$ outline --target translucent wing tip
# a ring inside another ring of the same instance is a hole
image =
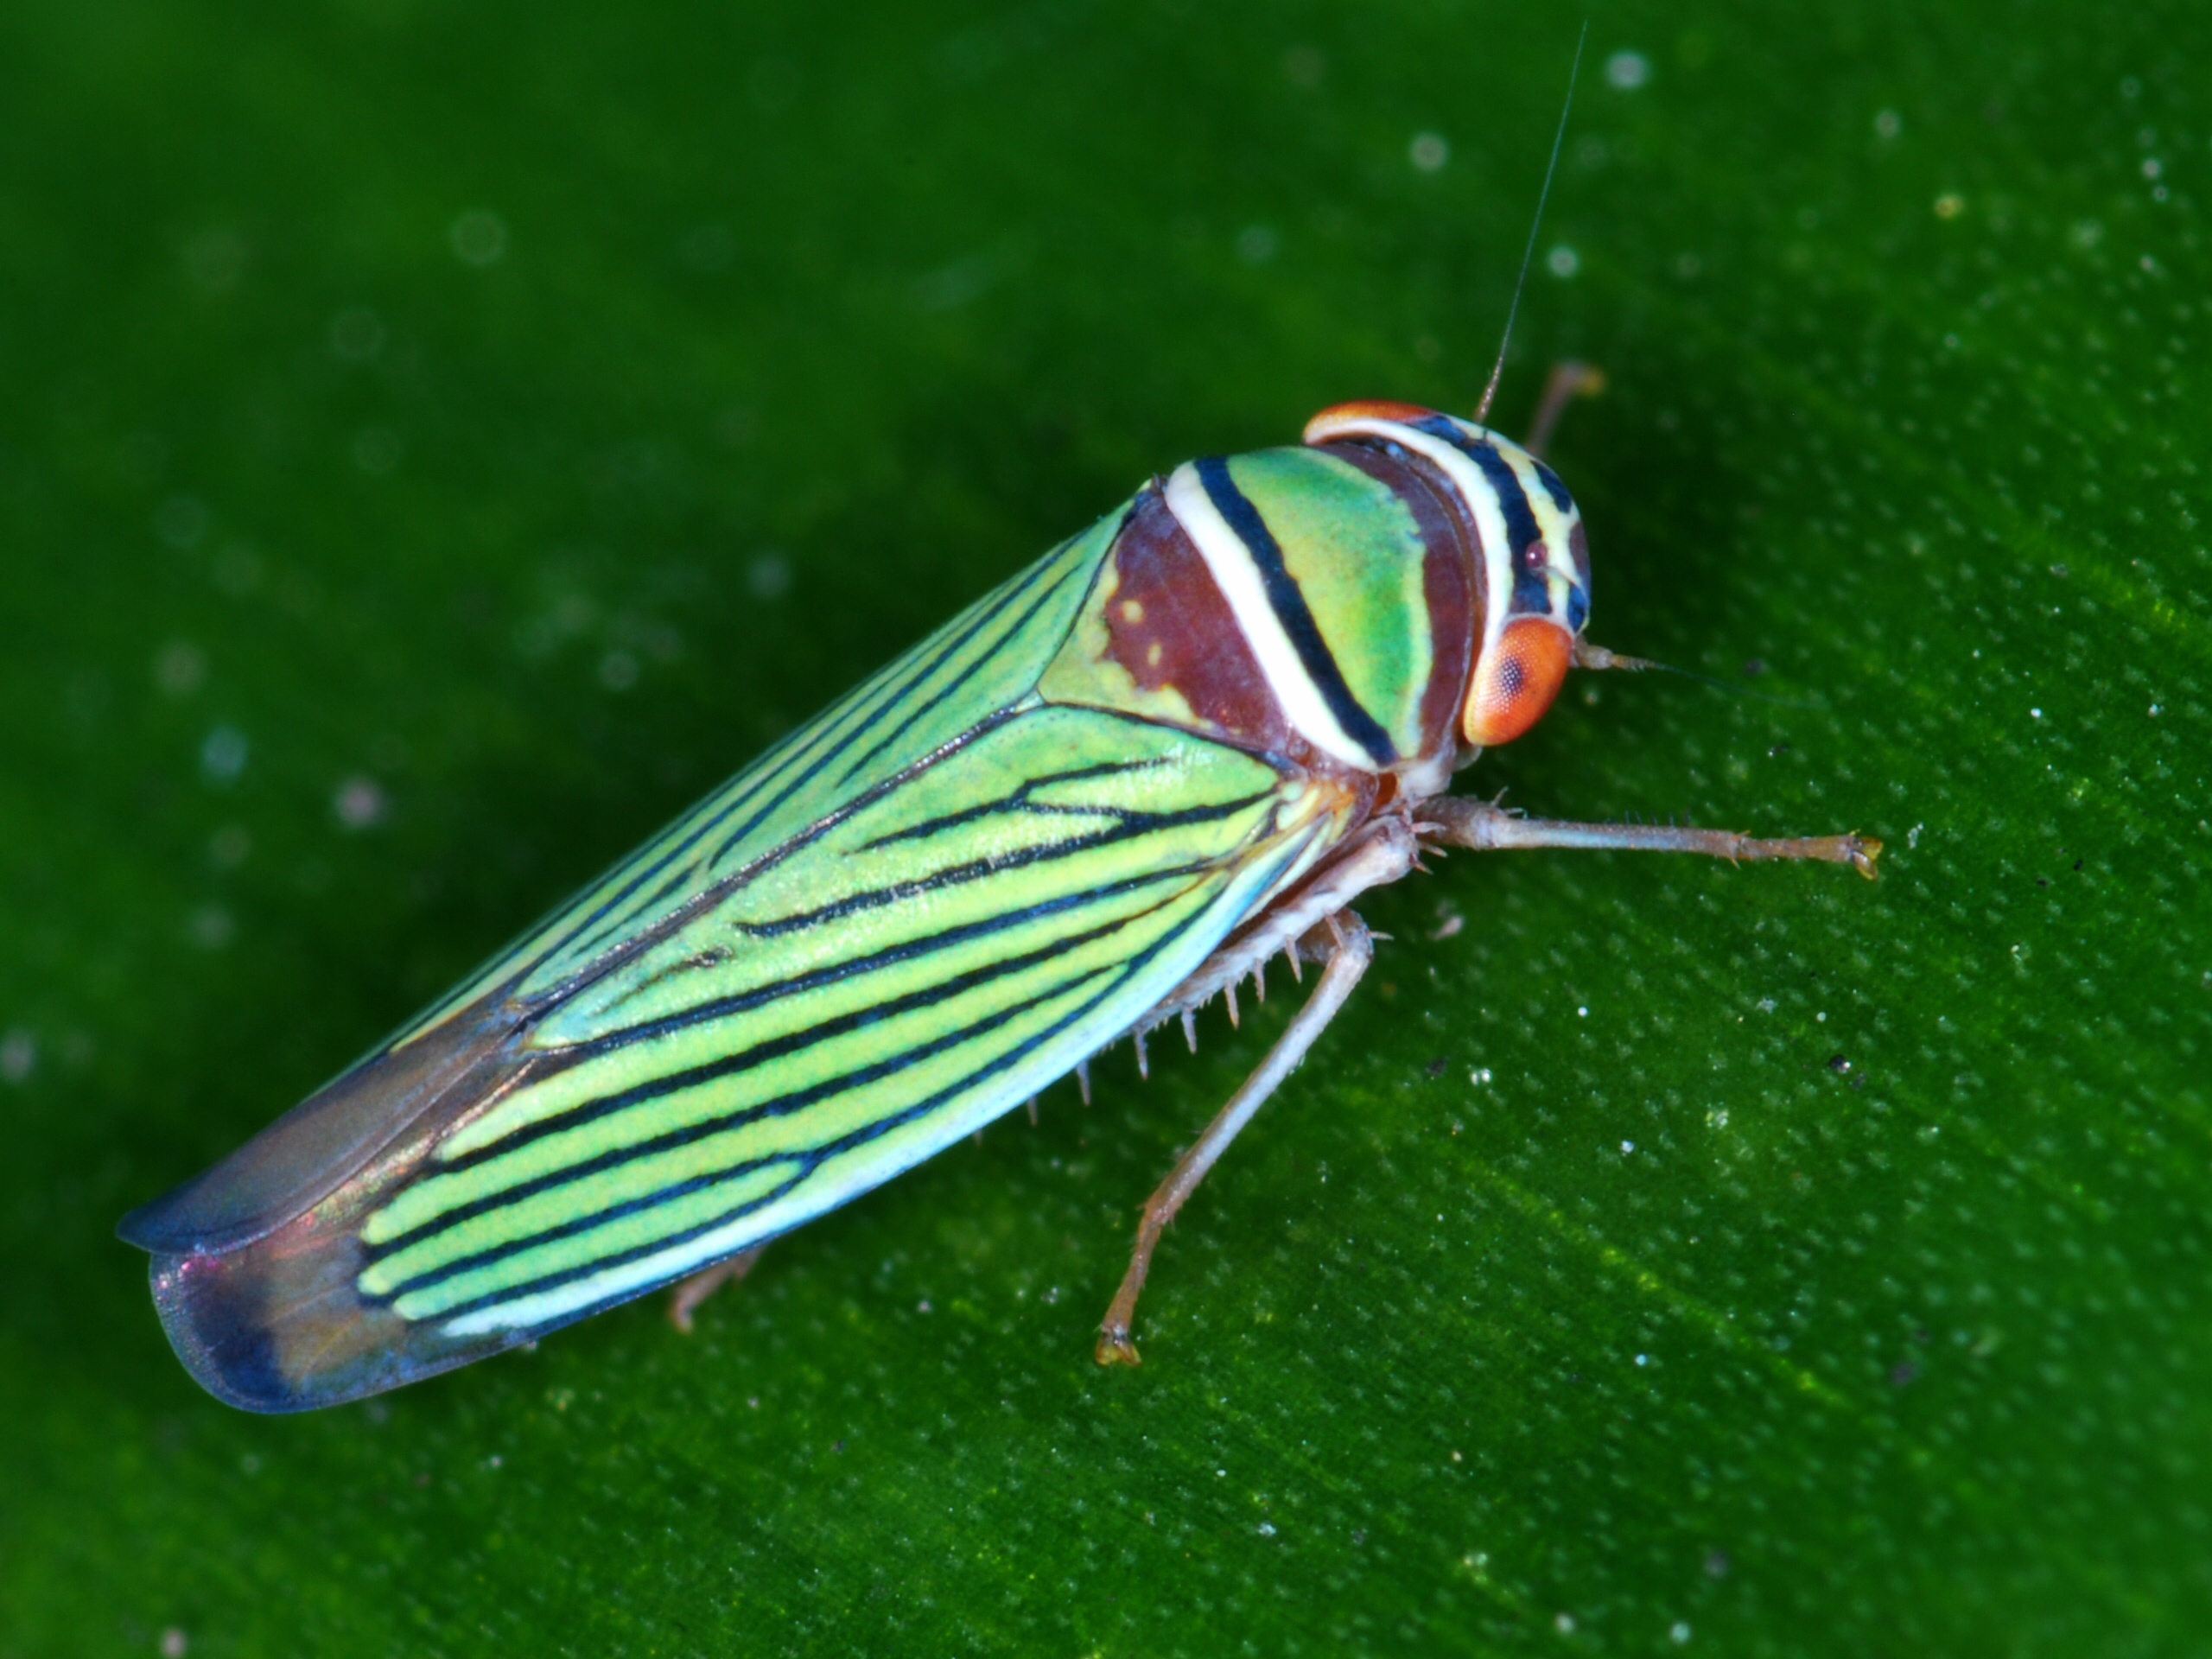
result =
[[[286,1412],[331,1402],[321,1390],[302,1390],[283,1370],[274,1332],[226,1267],[225,1256],[156,1256],[149,1276],[155,1304],[175,1351],[194,1379],[219,1399],[236,1408],[259,1412]]]
[[[410,1319],[360,1286],[368,1255],[360,1233],[366,1218],[416,1178],[437,1135],[415,1135],[373,1160],[310,1207],[242,1245],[220,1251],[157,1252],[150,1267],[153,1300],[172,1346],[194,1378],[218,1398],[248,1411],[289,1412],[337,1404],[397,1387],[516,1344],[539,1334],[536,1329],[498,1329],[456,1338],[434,1321]]]
[[[401,1047],[379,1052],[353,1067],[203,1174],[122,1218],[119,1236],[152,1253],[152,1295],[173,1347],[192,1376],[217,1397],[249,1411],[285,1412],[334,1404],[383,1390],[513,1344],[532,1332],[498,1332],[460,1341],[408,1320],[359,1290],[364,1260],[359,1229],[368,1215],[410,1180],[449,1127],[531,1063],[511,1043],[516,1016],[488,997]]]
[[[352,1067],[202,1174],[125,1215],[117,1225],[120,1239],[161,1256],[219,1255],[251,1243],[325,1198],[432,1113],[442,1118],[483,1096],[493,1077],[512,1061],[505,1041],[516,1022],[488,995],[400,1048],[380,1051]]]
[[[258,1210],[251,1199],[222,1178],[232,1160],[227,1160],[159,1198],[128,1211],[116,1224],[116,1236],[123,1242],[156,1255],[217,1254],[246,1244],[257,1235]]]
[[[358,1293],[359,1244],[351,1233],[330,1234],[304,1218],[242,1249],[219,1255],[156,1255],[150,1273],[153,1298],[173,1349],[194,1379],[217,1398],[238,1408],[262,1413],[288,1413],[339,1404],[407,1383],[515,1344],[535,1332],[505,1332],[464,1340],[448,1338],[434,1326],[416,1325]]]

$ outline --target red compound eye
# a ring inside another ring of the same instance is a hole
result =
[[[1463,716],[1463,731],[1468,744],[1486,747],[1511,741],[1525,733],[1552,706],[1573,655],[1572,635],[1548,617],[1525,616],[1508,624],[1498,640],[1479,660]]]

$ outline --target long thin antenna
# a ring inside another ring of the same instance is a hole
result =
[[[1484,423],[1500,382],[1520,298],[1532,259],[1544,208],[1555,171],[1567,124],[1580,60],[1590,25],[1586,16],[1570,69],[1569,82],[1546,174],[1509,312],[1497,360],[1473,416],[1477,423]]]
[[[1731,696],[1767,702],[1780,707],[1798,709],[1816,709],[1825,706],[1816,702],[1776,697],[1658,660],[1624,656],[1578,638],[1573,644],[1573,665],[1580,669],[1599,671],[1608,670],[1636,672],[1653,671],[1673,674],[1710,686]]]

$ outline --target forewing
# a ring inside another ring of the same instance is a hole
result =
[[[156,1257],[155,1291],[180,1352],[210,1389],[238,1404],[282,1410],[349,1399],[508,1346],[771,1237],[899,1172],[1034,1092],[1132,1022],[1192,969],[1263,896],[1306,868],[1346,827],[1351,804],[1298,771],[1179,731],[1100,711],[1035,705],[992,718],[756,855],[667,922],[530,1003],[473,1004],[371,1066],[392,1068],[472,1020],[477,1045],[429,1109],[416,1108],[386,1144],[299,1214],[220,1255],[188,1245]]]
[[[126,1216],[118,1230],[124,1239],[160,1254],[212,1254],[235,1249],[307,1210],[394,1145],[452,1122],[499,1092],[510,1038],[577,987],[715,903],[718,893],[773,855],[976,726],[1018,705],[1059,646],[1122,518],[1117,512],[1039,561],[804,726],[524,936],[391,1039],[202,1176]]]
[[[692,910],[753,865],[971,729],[982,718],[1012,709],[1027,696],[1064,640],[1125,514],[1118,510],[1033,565],[786,738],[749,768],[569,902],[423,1016],[412,1029],[423,1030],[494,988],[525,1003],[545,1001]]]

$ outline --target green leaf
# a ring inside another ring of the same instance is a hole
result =
[[[115,1217],[219,1156],[782,730],[1043,548],[1182,457],[1288,441],[1322,404],[1379,395],[1467,408],[1489,371],[1582,12],[1561,6],[467,8],[378,0],[284,14],[115,1],[0,20],[0,531],[7,545],[0,678],[0,1235],[16,1267],[0,1314],[0,1654],[1701,1651],[2180,1653],[2207,1628],[2212,1370],[2212,837],[2205,16],[2182,6],[1601,7],[1498,410],[1516,428],[1557,357],[1605,372],[1554,448],[1592,526],[1599,640],[1713,677],[1578,677],[1551,718],[1464,783],[1547,814],[1881,836],[1885,874],[1562,854],[1456,857],[1365,907],[1391,939],[1362,996],[1198,1195],[1161,1251],[1141,1316],[1141,1370],[1101,1372],[1089,1352],[1141,1197],[1259,1056],[1287,1003],[1135,1071],[1109,1055],[1088,1111],[1072,1089],[782,1244],[680,1339],[648,1302],[382,1401],[295,1420],[251,1420],[200,1395],[168,1354]]]

